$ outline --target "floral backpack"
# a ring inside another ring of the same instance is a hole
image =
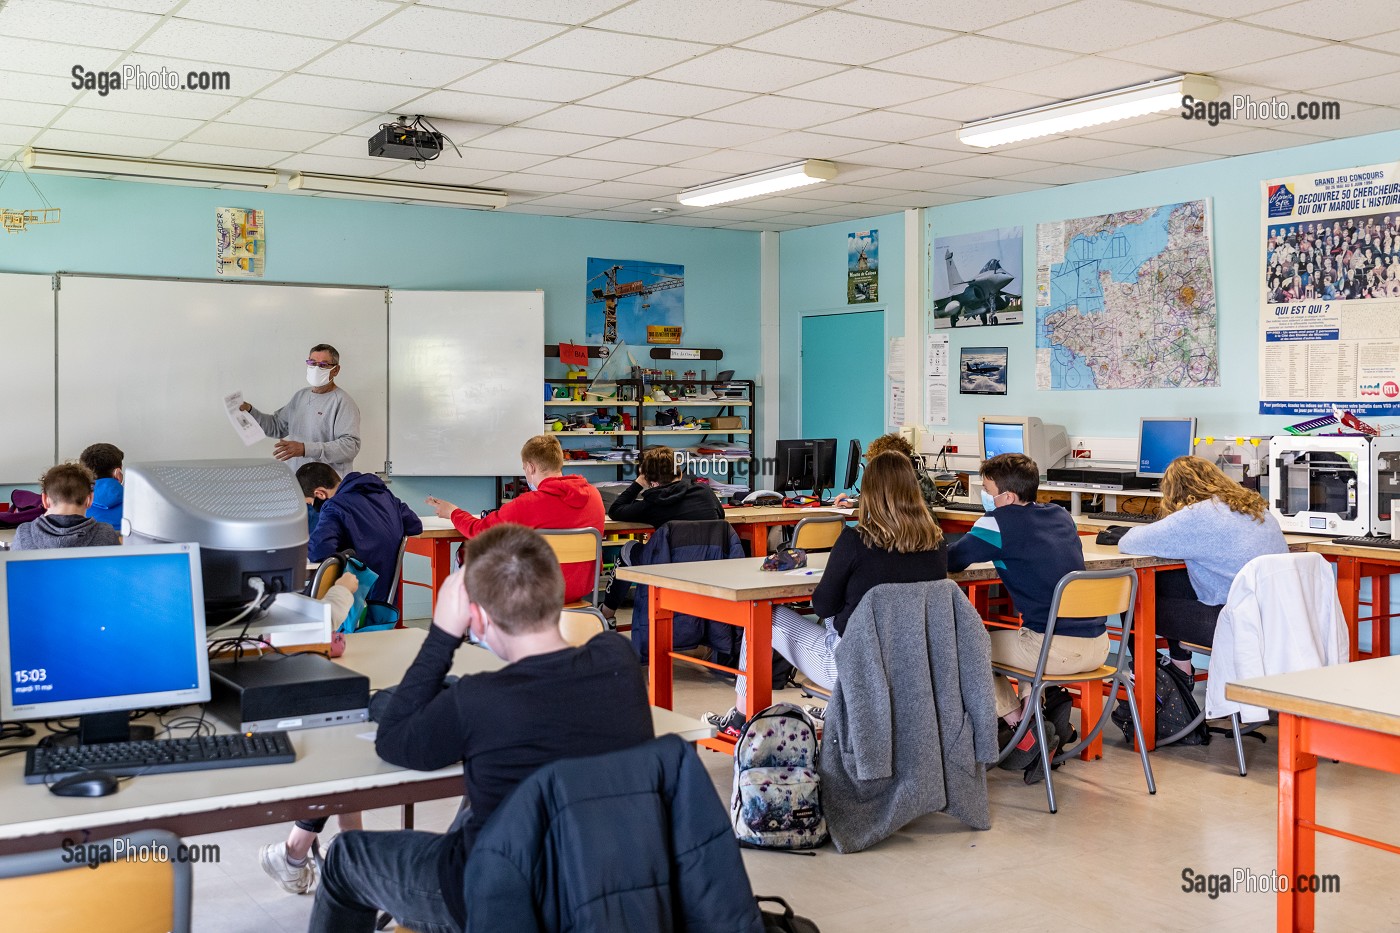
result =
[[[802,849],[819,847],[827,841],[828,835],[820,800],[820,786],[816,766],[818,747],[815,725],[804,711],[789,703],[777,703],[757,713],[741,731],[734,754],[735,770],[730,816],[735,835],[742,844],[761,848]]]

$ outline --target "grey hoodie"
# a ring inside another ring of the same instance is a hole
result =
[[[22,525],[17,528],[12,546],[13,550],[29,550],[70,547],[117,545],[121,543],[118,533],[112,525],[79,515],[60,515],[46,514],[33,521]]]

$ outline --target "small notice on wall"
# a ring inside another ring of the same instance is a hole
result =
[[[263,224],[263,211],[237,208],[216,208],[216,275],[230,277],[262,277],[264,271],[265,249],[265,232]]]
[[[925,403],[924,422],[930,427],[947,425],[949,409],[949,338],[947,334],[927,334],[926,339],[926,354],[924,362],[925,380]]]

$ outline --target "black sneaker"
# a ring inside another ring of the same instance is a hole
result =
[[[1034,725],[1031,725],[1023,736],[1020,742],[999,765],[1003,770],[1022,771],[1033,765],[1039,769],[1040,759],[1039,747],[1035,737]],[[1050,748],[1056,748],[1058,744],[1058,735],[1052,722],[1046,721],[1044,727],[1047,742]],[[1006,736],[1008,740],[1015,730],[1011,730]]]
[[[1071,715],[1073,708],[1073,697],[1065,688],[1056,686],[1047,689],[1044,694],[1044,717],[1048,723],[1052,723],[1059,738],[1053,755],[1058,755],[1067,745],[1071,745],[1078,740],[1078,733],[1071,723]]]
[[[732,708],[724,714],[707,712],[699,718],[702,722],[714,728],[718,734],[727,735],[737,739],[746,723],[746,716],[736,708]]]

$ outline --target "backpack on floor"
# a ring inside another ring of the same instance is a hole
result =
[[[1155,675],[1156,739],[1161,740],[1171,736],[1185,728],[1200,715],[1201,709],[1193,694],[1194,678],[1171,662],[1166,656],[1159,656]],[[1120,699],[1112,714],[1112,719],[1122,730],[1127,741],[1131,744],[1134,736],[1130,713],[1126,703]],[[1203,720],[1196,728],[1173,743],[1183,745],[1209,745],[1210,737],[1207,725]]]
[[[782,897],[758,895],[754,898],[758,903],[765,933],[821,933],[814,922],[807,918],[797,915]],[[764,901],[781,905],[781,913],[764,909]]]
[[[819,777],[816,772],[818,745],[814,723],[804,711],[790,703],[777,703],[755,714],[741,730],[734,753],[735,769],[730,816],[736,837],[742,843],[753,847],[783,849],[804,849],[822,846],[829,838],[820,799]]]

